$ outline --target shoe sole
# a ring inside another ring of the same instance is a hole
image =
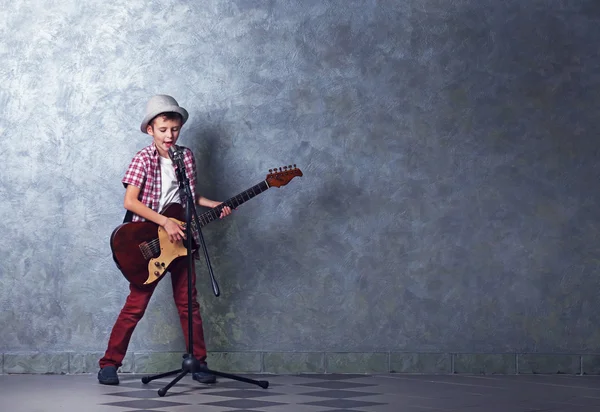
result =
[[[195,381],[204,384],[212,384],[216,383],[216,378],[212,379],[206,380],[192,379]]]
[[[119,380],[118,379],[116,380],[99,380],[99,383],[105,385],[117,385],[119,384]]]

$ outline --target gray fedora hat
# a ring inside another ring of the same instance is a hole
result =
[[[173,97],[166,95],[154,95],[148,102],[146,108],[146,113],[140,127],[141,131],[147,134],[147,127],[150,121],[159,114],[167,112],[175,112],[180,114],[183,119],[182,126],[186,122],[189,116],[187,110],[179,106],[178,102]]]

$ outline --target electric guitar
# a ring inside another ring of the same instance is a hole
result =
[[[128,222],[120,225],[111,233],[110,244],[115,263],[126,279],[131,283],[140,287],[154,283],[162,277],[169,269],[171,263],[180,257],[187,256],[187,240],[170,242],[168,235],[164,228],[150,221]],[[223,207],[228,206],[233,209],[272,187],[281,187],[287,185],[295,176],[303,176],[302,172],[294,165],[276,169],[269,169],[269,173],[263,181],[225,201],[218,206],[198,215],[200,228],[219,218]],[[185,224],[185,214],[183,206],[178,203],[170,203],[160,213],[181,224]],[[192,253],[198,249],[197,236],[192,236]],[[196,222],[192,220],[192,232],[197,233]]]

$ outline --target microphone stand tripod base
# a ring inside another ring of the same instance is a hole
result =
[[[194,357],[189,354],[184,354],[183,357],[182,367],[179,369],[152,376],[144,376],[142,379],[142,383],[146,384],[153,380],[158,379],[175,374],[179,374],[176,378],[164,387],[158,390],[158,395],[164,397],[169,389],[173,386],[186,375],[189,373],[200,372],[204,372],[218,376],[256,385],[264,389],[269,388],[269,382],[264,380],[259,381],[235,375],[209,369],[206,365],[201,363]]]
[[[179,374],[175,379],[166,386],[158,390],[158,395],[162,397],[166,395],[167,391],[186,375],[190,373],[198,372],[202,370],[201,363],[194,357],[189,354],[184,354],[183,357],[182,368],[153,376],[144,376],[142,379],[142,383],[146,384],[153,380],[158,379],[175,374]]]

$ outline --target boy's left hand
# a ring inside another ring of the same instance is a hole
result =
[[[220,219],[221,219],[231,214],[232,212],[231,208],[229,206],[225,206],[222,210],[221,212]],[[219,203],[220,204],[223,202]]]

